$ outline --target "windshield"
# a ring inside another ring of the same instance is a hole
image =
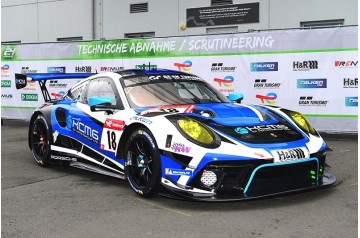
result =
[[[145,107],[178,104],[192,104],[215,103],[229,102],[225,96],[218,92],[208,84],[196,76],[180,75],[149,75],[145,76],[127,78],[123,79],[123,85],[125,93],[131,107],[135,108],[138,107]]]

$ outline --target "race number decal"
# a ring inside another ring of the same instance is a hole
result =
[[[104,127],[102,132],[101,143],[100,149],[104,150],[109,151],[115,152],[119,141],[122,130],[125,125],[125,121],[107,118],[104,124]]]

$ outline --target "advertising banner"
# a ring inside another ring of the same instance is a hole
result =
[[[77,42],[36,44],[2,45],[1,86],[1,118],[29,118],[33,109],[44,102],[38,83],[29,81],[26,88],[15,90],[15,73],[93,73],[146,67],[155,68],[164,68],[182,71],[198,75],[226,95],[241,92],[245,95],[244,103],[279,106],[302,112],[319,131],[334,132],[358,132],[358,84],[357,27],[345,27],[311,30],[287,30],[232,34],[140,39],[112,40]],[[70,79],[46,82],[52,96],[60,96],[79,80]]]

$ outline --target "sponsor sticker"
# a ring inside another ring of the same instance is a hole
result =
[[[1,80],[1,87],[11,87],[11,80]]]
[[[313,96],[300,96],[299,101],[299,106],[327,106],[327,105],[329,101],[325,100],[315,100],[314,101]]]
[[[104,125],[104,128],[109,129],[121,131],[125,125],[125,122],[121,120],[111,119],[112,118],[107,118]]]
[[[192,62],[189,60],[187,60],[182,63],[174,63],[174,66],[177,67],[177,68],[179,71],[183,71],[187,72],[191,70]]]
[[[316,60],[310,60],[308,61],[294,61],[293,64],[293,71],[309,71],[314,69],[318,69],[318,61]]]
[[[350,107],[358,107],[358,97],[345,97],[345,106]]]
[[[277,94],[273,92],[271,92],[265,95],[257,94],[256,97],[257,98],[261,100],[261,103],[265,103],[265,102],[272,105],[273,104],[275,104],[275,99],[277,99]]]
[[[150,70],[155,70],[157,69],[157,65],[156,64],[152,64],[148,63],[150,64],[143,64],[135,65],[136,70],[137,69],[140,69],[147,70],[145,69]]]
[[[233,66],[224,66],[224,64],[222,63],[212,63],[211,70],[211,72],[217,73],[218,72],[233,72],[235,71],[237,67]]]
[[[285,125],[277,125],[273,124],[275,125],[269,125],[251,126],[239,129],[244,131],[245,132],[243,129],[244,129],[250,132],[255,133],[261,132],[278,131],[288,131],[291,129]]]
[[[191,170],[175,169],[169,168],[165,168],[165,174],[168,175],[183,176],[192,176],[192,172]]]
[[[64,67],[47,67],[47,72],[50,73],[57,74],[61,74],[66,73],[66,68]]]
[[[274,162],[280,162],[293,161],[301,159],[309,158],[310,156],[310,154],[308,150],[304,147],[301,147],[297,148],[290,149],[276,150],[272,150],[270,151],[272,155],[274,158]]]
[[[179,143],[174,142],[171,147],[172,150],[176,153],[189,153],[191,149],[192,148],[184,145],[185,144]]]
[[[90,66],[76,66],[75,68],[75,72],[78,73],[91,73],[92,71],[92,67]]]
[[[254,89],[276,89],[280,88],[281,84],[282,83],[273,83],[267,82],[267,79],[255,79],[254,85]]]
[[[297,88],[327,88],[327,79],[325,78],[321,79],[297,79]]]
[[[129,119],[132,120],[133,120],[141,122],[146,124],[150,124],[148,125],[152,124],[152,121],[146,118],[138,116],[134,116]]]
[[[22,93],[21,96],[21,101],[38,101],[38,94],[32,94]]]
[[[250,68],[251,72],[255,72],[272,71],[278,71],[278,62],[252,62]]]
[[[2,52],[2,58],[5,59],[10,59],[14,58],[16,51],[16,46],[6,46],[6,47]]]
[[[358,61],[335,61],[334,64],[335,67],[338,68],[357,68]]]
[[[343,88],[358,88],[358,78],[344,78],[343,81]]]

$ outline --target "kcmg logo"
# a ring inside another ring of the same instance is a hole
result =
[[[231,76],[225,76],[224,79],[220,78],[214,78],[214,82],[220,83],[219,84],[220,88],[222,85],[221,86],[222,82],[225,87],[231,87],[234,81],[234,78]]]
[[[271,92],[266,95],[256,95],[256,99],[257,98],[261,100],[261,103],[264,103],[265,102],[269,104],[275,104],[275,99],[277,98],[277,94],[272,92]]]
[[[178,67],[179,72],[180,71],[184,71],[186,72],[190,71],[192,64],[192,62],[188,60],[187,60],[182,63],[174,63],[174,66]]]

